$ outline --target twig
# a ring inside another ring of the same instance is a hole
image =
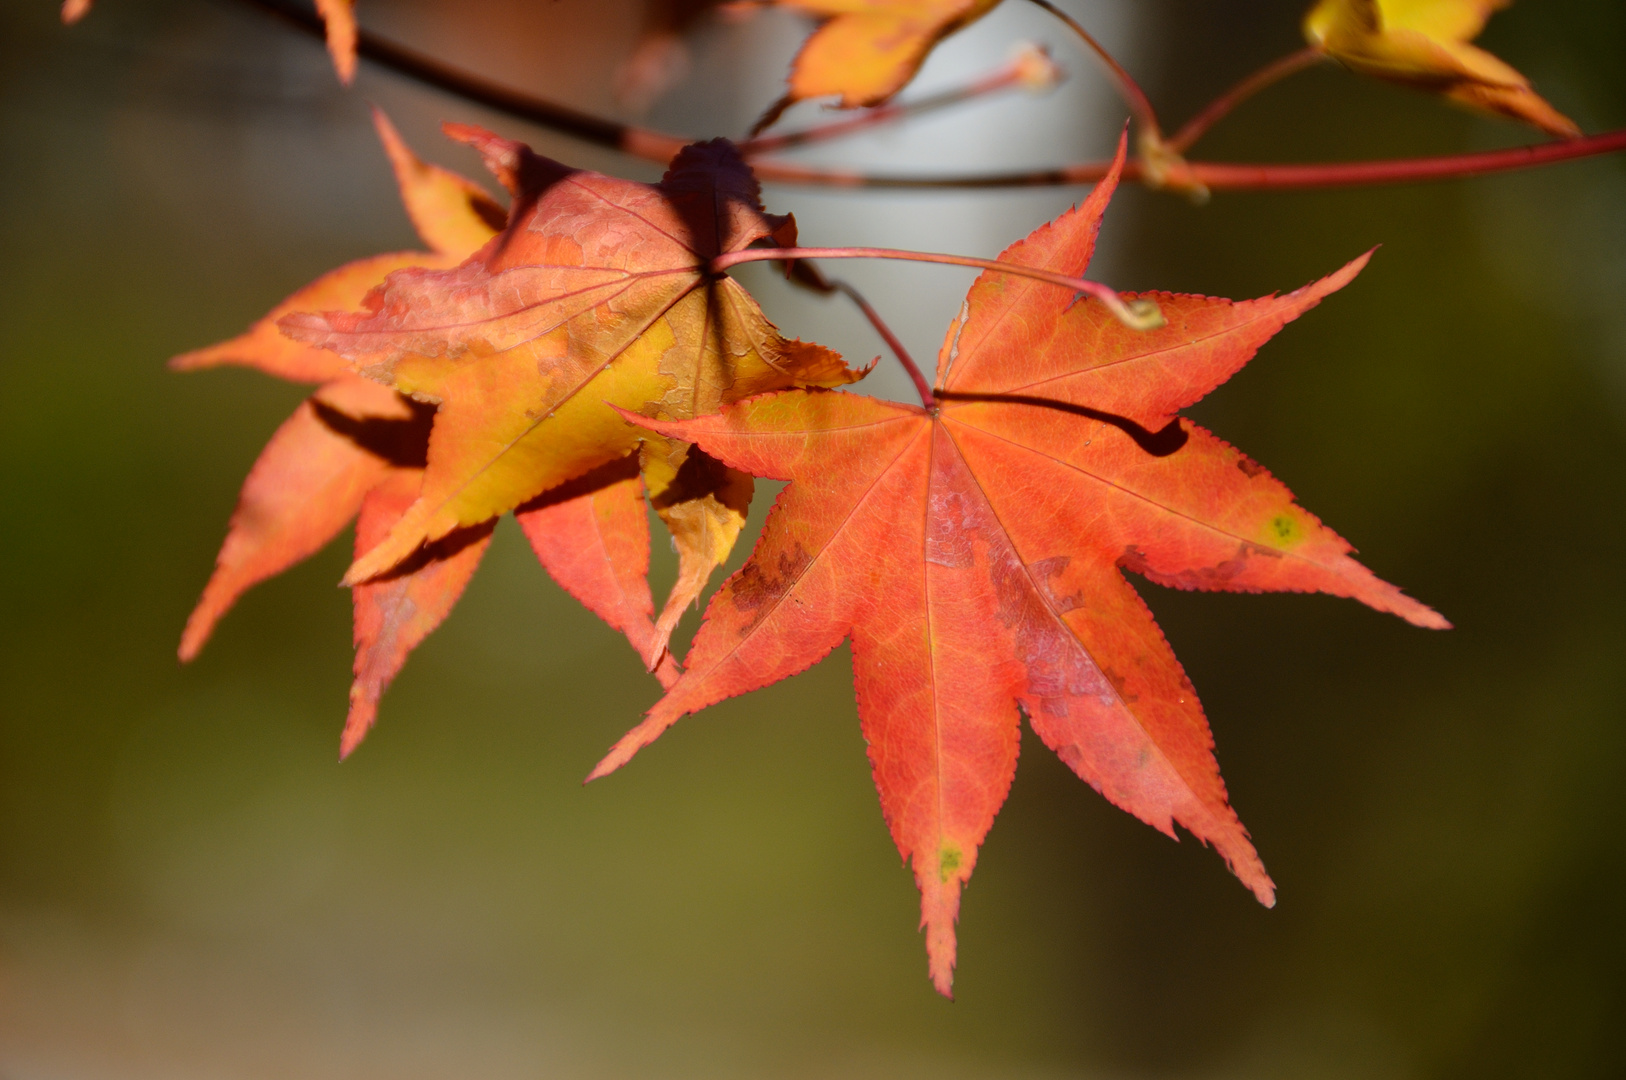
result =
[[[937,402],[929,382],[906,348],[876,311],[859,291],[848,283],[839,279],[825,279],[828,285],[848,296],[858,307],[885,342],[908,373],[921,399],[923,407],[929,411],[936,408]]]
[[[857,116],[783,134],[751,138],[736,145],[742,155],[749,157],[840,137],[871,127],[900,121],[932,111],[938,110],[1024,84],[1030,79],[1030,61],[1015,60],[969,84],[912,101],[885,105],[867,110]]]
[[[1467,178],[1546,165],[1626,150],[1625,128],[1581,138],[1493,151],[1423,158],[1310,164],[1188,162],[1192,175],[1212,190],[1302,190]],[[908,175],[874,175],[799,167],[760,161],[752,165],[760,179],[785,183],[840,187],[896,189],[982,189],[1095,184],[1105,176],[1111,163],[1106,160],[1033,170],[986,174]],[[1123,182],[1144,180],[1142,163],[1132,160],[1124,165]]]
[[[1122,66],[1077,20],[1047,0],[1029,0],[1034,4],[1050,13],[1070,28],[1104,65],[1114,85],[1146,133],[1156,138],[1161,139],[1161,129],[1153,107],[1142,89]]]
[[[507,114],[580,139],[591,144],[615,149],[664,164],[691,140],[602,118],[500,85],[362,29],[357,32],[357,55],[424,83]],[[277,0],[243,0],[320,39],[325,33],[320,19],[314,12],[292,7]]]
[[[1230,190],[1271,190],[1328,188],[1464,178],[1516,170],[1626,150],[1626,128],[1575,139],[1475,153],[1423,158],[1316,164],[1287,164],[1191,163],[1194,171],[1210,188]]]
[[[1308,68],[1323,60],[1326,55],[1316,48],[1305,48],[1276,60],[1243,79],[1215,99],[1182,127],[1166,144],[1174,152],[1183,154],[1217,122],[1245,100],[1286,77]]]

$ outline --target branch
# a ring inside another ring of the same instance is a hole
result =
[[[1316,164],[1278,164],[1192,163],[1193,171],[1211,188],[1229,190],[1269,190],[1326,188],[1465,178],[1529,168],[1626,150],[1626,128],[1585,137],[1493,151],[1423,158]]]
[[[573,136],[590,144],[620,150],[634,156],[664,164],[692,140],[606,119],[517,91],[442,62],[363,29],[357,29],[357,55],[389,69],[468,100],[555,131]],[[278,0],[244,0],[319,39],[326,37],[322,22],[314,12],[292,7]]]
[[[1477,153],[1422,158],[1309,164],[1188,162],[1193,177],[1213,190],[1300,190],[1467,178],[1546,165],[1626,150],[1626,128],[1576,139]],[[758,178],[785,183],[843,187],[968,189],[1081,185],[1097,183],[1104,177],[1111,163],[1104,160],[1036,170],[985,174],[912,175],[878,176],[853,172],[811,169],[770,162],[752,163]],[[1145,181],[1143,164],[1133,160],[1124,164],[1123,181]]]
[[[357,28],[357,55],[385,68],[470,101],[594,144],[664,165],[693,139],[599,117],[489,81],[364,29]],[[883,106],[852,118],[777,136],[763,137],[740,143],[738,148],[745,157],[839,137],[861,129],[902,120],[1018,86],[1040,89],[1064,77],[1041,47],[1034,49],[970,84],[912,102]],[[325,25],[315,12],[292,7],[278,0],[244,0],[319,40],[325,40]]]
[[[1327,188],[1463,178],[1539,166],[1626,150],[1626,128],[1578,139],[1467,155],[1324,164],[1257,164],[1188,162],[1192,178],[1214,190],[1282,190]],[[358,33],[358,54],[395,71],[464,98],[579,139],[665,165],[689,139],[597,117],[490,82],[361,29]],[[808,168],[761,160],[752,164],[760,180],[833,187],[905,189],[981,189],[1094,184],[1104,177],[1110,163],[1098,161],[1037,170],[975,175],[875,175],[848,171]],[[244,0],[321,39],[324,28],[316,15],[285,6],[280,0]],[[1123,180],[1145,182],[1143,163],[1131,160],[1124,167]]]

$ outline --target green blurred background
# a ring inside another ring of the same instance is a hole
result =
[[[886,835],[862,753],[845,650],[805,675],[687,721],[620,775],[582,790],[580,776],[657,695],[628,648],[554,587],[507,524],[454,617],[412,658],[360,753],[335,764],[350,661],[344,542],[245,598],[196,665],[180,670],[173,653],[250,461],[302,392],[250,372],[166,373],[167,356],[232,335],[291,289],[341,261],[414,243],[365,115],[378,100],[427,154],[473,169],[432,135],[439,118],[484,121],[574,162],[649,177],[651,169],[500,119],[366,67],[352,92],[338,90],[319,47],[241,5],[203,0],[109,0],[71,31],[44,0],[0,5],[0,509],[0,1077],[142,1077],[1614,1077],[1626,1072],[1626,798],[1626,159],[1465,182],[1338,193],[1219,196],[1207,207],[1131,190],[1112,209],[1102,270],[1114,284],[1246,296],[1295,286],[1382,242],[1370,271],[1276,341],[1193,415],[1273,469],[1373,567],[1458,623],[1436,635],[1334,598],[1144,592],[1205,700],[1232,796],[1281,888],[1276,910],[1259,908],[1207,849],[1166,839],[1108,806],[1032,739],[964,902],[956,1002],[930,992],[912,885]],[[507,81],[609,111],[609,71],[636,29],[637,9],[621,0],[444,4],[362,0],[364,22]],[[1200,157],[1278,161],[1451,152],[1529,141],[1521,130],[1321,69],[1258,99],[1201,146]],[[1122,118],[1067,38],[1025,12],[1003,12],[961,36],[996,58],[1017,35],[1048,38],[1082,90],[985,106],[824,154],[820,160],[939,160],[974,167],[1102,153]],[[1170,120],[1296,41],[1297,1],[1102,0],[1073,9],[1105,24]],[[1528,0],[1494,19],[1484,39],[1590,131],[1626,124],[1626,9],[1616,0]],[[770,190],[771,208],[797,211],[809,241],[903,243],[992,254],[1079,192],[863,197]],[[736,133],[767,100],[800,31],[792,19],[702,33],[692,80],[655,108],[654,121],[700,133]],[[854,270],[928,357],[967,280],[946,271]],[[878,348],[848,313],[785,294],[756,274],[771,311],[793,332],[871,356]],[[1051,125],[1027,146],[978,141]]]

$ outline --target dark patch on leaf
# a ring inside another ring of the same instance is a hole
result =
[[[376,417],[354,417],[314,396],[309,401],[316,416],[329,430],[349,440],[362,449],[397,467],[426,468],[430,431],[437,407],[401,395],[401,400],[412,412],[411,418],[403,419]]]
[[[812,557],[798,541],[793,551],[780,551],[774,572],[764,570],[762,563],[754,559],[744,566],[730,585],[730,598],[735,607],[744,612],[756,612],[760,615],[765,613],[764,609],[784,595],[811,563]]]

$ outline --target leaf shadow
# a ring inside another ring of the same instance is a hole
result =
[[[1050,409],[1095,420],[1117,428],[1125,433],[1145,452],[1155,457],[1167,457],[1184,447],[1189,439],[1189,433],[1182,425],[1178,416],[1159,430],[1153,431],[1127,417],[1060,400],[1036,396],[992,393],[981,393],[934,390],[934,394],[939,400],[1017,404]]]
[[[517,515],[554,506],[597,491],[601,489],[637,476],[639,472],[637,452],[597,467],[584,474],[553,488],[519,505],[513,512]]]
[[[403,395],[401,399],[412,414],[407,418],[354,417],[316,397],[309,400],[319,421],[331,431],[392,465],[402,468],[426,468],[428,459],[429,437],[437,406],[416,401]]]

